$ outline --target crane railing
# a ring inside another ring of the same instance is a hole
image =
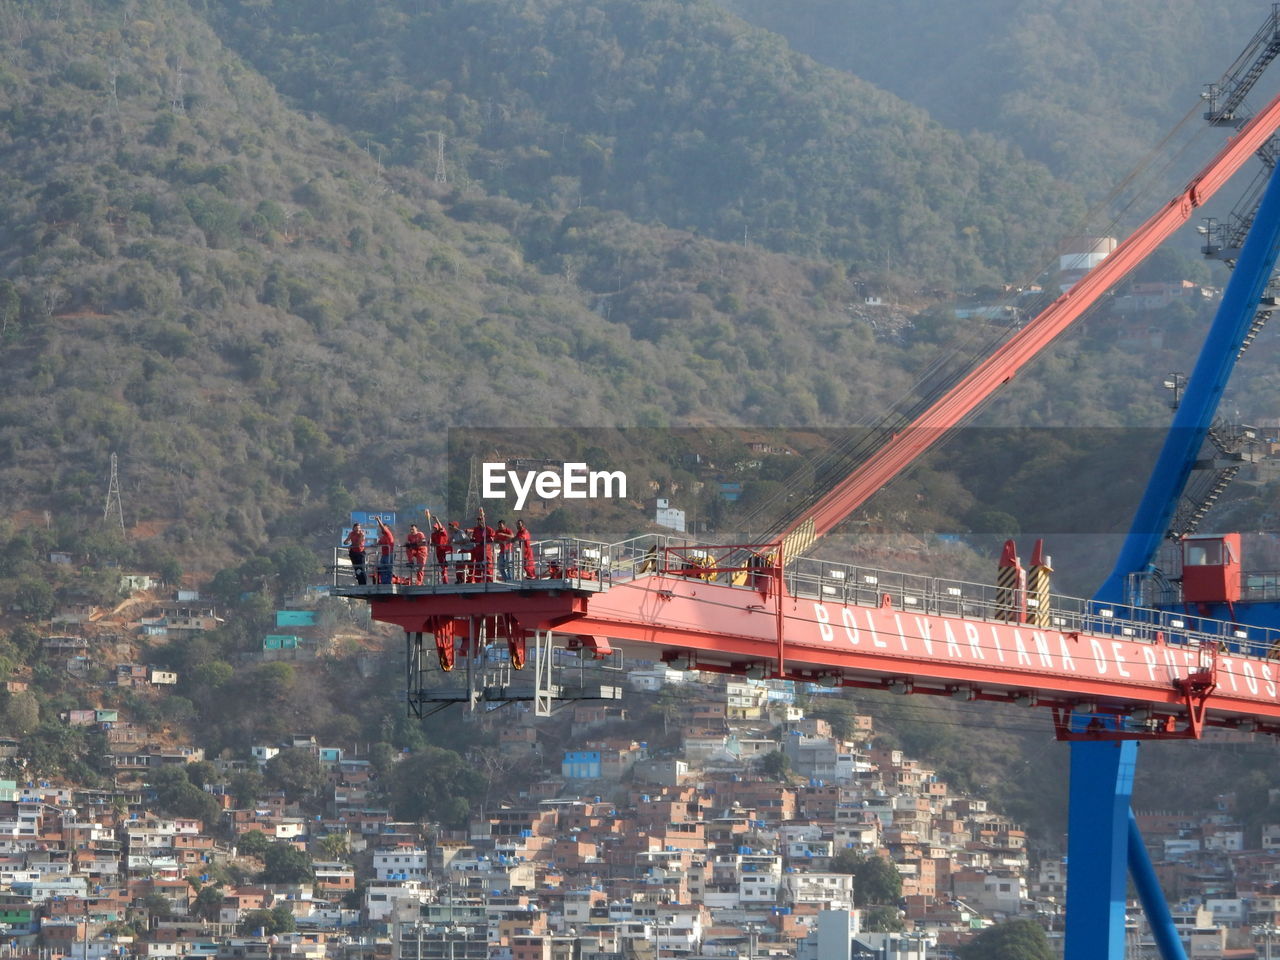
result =
[[[974,621],[1023,624],[1029,629],[1121,637],[1137,641],[1164,642],[1195,647],[1210,644],[1259,659],[1280,655],[1280,630],[1251,626],[1143,605],[1165,599],[1144,591],[1132,595],[1141,603],[1110,603],[1062,594],[1026,599],[1027,609],[1012,601],[1006,589],[993,584],[938,577],[806,557],[788,559],[782,570],[785,603],[798,600],[893,609],[909,615],[951,617]],[[769,597],[775,596],[777,544],[737,545],[696,544],[678,537],[650,534],[612,543],[573,537],[548,538],[532,543],[533,560],[530,567],[517,555],[511,563],[511,578],[503,580],[496,562],[487,576],[483,564],[464,553],[443,572],[430,561],[422,584],[415,583],[416,567],[400,560],[393,565],[393,582],[358,584],[344,550],[334,551],[333,585],[341,595],[366,597],[488,593],[570,589],[591,593],[651,576],[705,581]],[[1280,595],[1280,573],[1256,574],[1256,594]]]

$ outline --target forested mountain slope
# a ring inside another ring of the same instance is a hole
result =
[[[67,524],[90,517],[103,492],[109,451],[117,451],[135,519],[181,520],[171,534],[181,540],[299,529],[270,522],[307,506],[317,519],[342,513],[348,496],[418,495],[439,487],[445,431],[451,424],[665,422],[670,417],[727,417],[774,422],[853,421],[882,405],[907,375],[899,346],[881,343],[845,310],[853,295],[839,268],[716,243],[585,207],[530,207],[381,163],[327,123],[292,111],[179,0],[116,4],[7,4],[0,12],[0,326],[0,480],[14,509],[46,508]]]
[[[723,0],[724,5],[756,24],[782,34],[798,50],[904,98],[952,129],[985,131],[1017,145],[1067,181],[1101,196],[1191,110],[1193,122],[1200,123],[1198,97],[1204,85],[1219,79],[1270,11],[1270,3],[1201,4],[1191,0],[1126,0],[1123,4],[1098,0],[956,0],[946,3],[918,0]],[[1252,100],[1260,104],[1273,95],[1280,81],[1265,76]]]
[[[14,513],[47,511],[65,541],[100,512],[110,452],[119,453],[130,522],[148,521],[188,563],[215,568],[225,544],[251,552],[263,535],[285,541],[328,529],[355,502],[434,503],[443,490],[446,429],[462,425],[746,422],[807,425],[867,422],[900,396],[957,326],[942,308],[876,331],[862,318],[859,256],[869,256],[885,289],[1004,275],[1054,235],[1075,196],[991,140],[962,140],[875,88],[816,66],[704,2],[468,3],[190,3],[185,0],[70,0],[0,6],[0,484]],[[1104,336],[1067,343],[1018,406],[1021,422],[1126,422],[1160,401],[1128,387],[1133,369]],[[660,220],[740,239],[729,184],[774,226],[745,245],[709,239]],[[837,262],[768,253],[762,245],[837,247]],[[445,132],[443,181],[436,181],[435,133]],[[601,90],[621,97],[602,113]]]
[[[471,0],[467,2],[391,0],[315,0],[270,4],[232,0],[203,6],[227,43],[241,52],[299,107],[315,111],[380,145],[388,161],[434,172],[442,133],[449,175],[528,202],[590,204],[724,239],[833,258],[854,273],[868,274],[887,265],[940,283],[1021,278],[1079,213],[1076,195],[1010,148],[986,136],[961,136],[943,129],[923,112],[863,81],[790,52],[778,38],[727,15],[708,0]]]

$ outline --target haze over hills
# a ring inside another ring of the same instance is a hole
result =
[[[981,130],[1020,146],[1028,156],[1047,164],[1055,174],[1096,196],[1106,192],[1191,110],[1193,123],[1199,123],[1198,97],[1205,84],[1218,81],[1270,11],[1269,3],[1201,4],[1188,0],[1134,0],[1126,3],[976,0],[939,4],[916,0],[801,0],[780,4],[764,0],[724,0],[724,5],[750,21],[785,36],[797,50],[856,75],[928,111],[937,122],[956,130]],[[1250,99],[1263,104],[1280,88],[1280,80],[1265,76]]]
[[[589,204],[619,210],[636,219],[792,252],[824,255],[863,275],[890,263],[904,272],[942,282],[1001,279],[1020,274],[1044,249],[1043,228],[1067,224],[1078,211],[1073,194],[1004,145],[984,136],[961,137],[943,129],[922,111],[849,74],[828,70],[788,50],[775,35],[749,27],[708,2],[605,0],[586,5],[562,0],[484,0],[462,4],[317,0],[294,4],[217,3],[206,8],[222,37],[296,102],[381,145],[390,161],[433,170],[440,135],[445,135],[444,160],[458,179],[532,203]]]

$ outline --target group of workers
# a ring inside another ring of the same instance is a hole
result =
[[[426,578],[432,550],[440,583],[449,583],[451,570],[456,583],[494,581],[496,552],[498,580],[506,581],[514,580],[517,551],[524,579],[533,579],[537,576],[531,535],[523,521],[518,519],[514,531],[501,519],[495,527],[489,525],[481,508],[473,528],[463,528],[458,520],[449,521],[447,526],[429,510],[424,511],[429,532],[411,523],[403,545],[409,576],[398,580],[395,576],[396,534],[379,516],[373,517],[378,529],[375,541],[378,551],[377,564],[373,574],[375,584],[399,583],[422,585]],[[366,531],[355,521],[343,542],[347,547],[357,584],[365,585],[369,582],[366,564]]]

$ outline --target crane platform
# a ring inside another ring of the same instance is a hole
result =
[[[476,578],[468,581],[356,585],[349,569],[336,564],[333,594],[369,601],[374,619],[398,625],[410,636],[434,636],[440,667],[451,669],[454,655],[472,641],[511,648],[521,667],[525,640],[557,634],[586,657],[603,658],[617,651],[682,668],[803,682],[830,687],[847,686],[1052,708],[1063,739],[1198,737],[1205,725],[1280,733],[1280,632],[1171,610],[1121,605],[1058,595],[1019,599],[996,586],[915,575],[809,558],[776,565],[777,545],[695,545],[656,535],[611,544],[570,538],[537,542],[530,577],[521,563],[510,581]],[[1077,731],[1071,715],[1113,714],[1124,724]],[[407,568],[397,567],[394,580],[409,581]]]

